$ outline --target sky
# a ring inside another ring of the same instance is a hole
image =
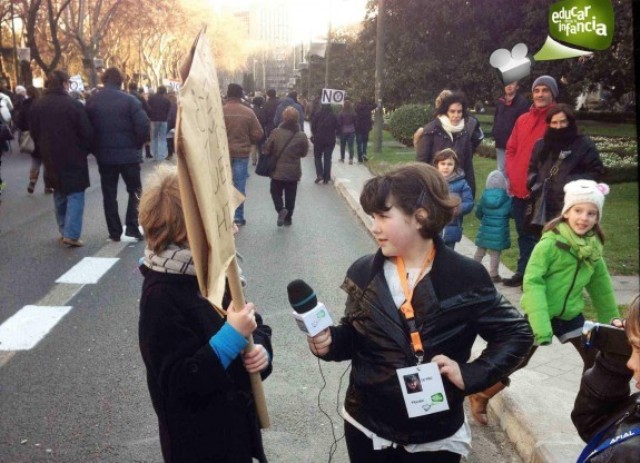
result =
[[[297,40],[307,40],[326,35],[330,20],[333,29],[339,27],[361,22],[364,18],[367,0],[292,0],[293,10],[299,30]],[[254,0],[208,0],[213,7],[240,9],[247,8]],[[283,0],[256,0],[265,5],[271,4],[275,7],[282,4]]]

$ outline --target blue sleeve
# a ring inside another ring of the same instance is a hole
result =
[[[226,322],[220,330],[214,335],[210,339],[209,343],[214,352],[220,360],[225,370],[229,365],[247,345],[248,341],[243,337],[227,322]]]
[[[474,203],[472,192],[469,184],[465,181],[463,184],[461,198],[461,210],[460,215],[465,215],[469,213],[473,209]]]

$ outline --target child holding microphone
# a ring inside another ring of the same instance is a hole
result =
[[[329,361],[352,360],[352,370],[343,410],[347,448],[351,462],[421,462],[456,463],[470,451],[471,434],[463,412],[463,400],[466,395],[483,390],[516,369],[532,345],[531,331],[523,317],[496,291],[486,270],[477,262],[456,253],[445,245],[440,235],[444,226],[450,222],[460,200],[449,195],[447,183],[434,167],[421,163],[412,163],[370,180],[365,184],[360,200],[363,209],[373,217],[372,232],[380,247],[377,253],[359,258],[349,269],[342,287],[348,294],[344,316],[340,323],[308,339],[310,350],[321,359]],[[477,336],[484,338],[489,344],[478,358],[469,363],[471,348]],[[408,379],[417,374],[422,386],[407,390]]]

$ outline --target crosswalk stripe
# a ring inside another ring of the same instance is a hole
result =
[[[0,351],[7,351],[28,350],[37,345],[40,340],[46,336],[49,332],[72,308],[71,306],[44,306],[26,305],[3,323],[0,327]]]
[[[119,259],[117,258],[93,257],[85,257],[77,264],[56,280],[56,283],[85,284],[96,284],[100,279]]]

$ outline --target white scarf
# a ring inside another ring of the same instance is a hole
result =
[[[453,142],[453,134],[461,132],[464,128],[465,125],[464,118],[460,120],[457,126],[452,125],[449,119],[446,115],[441,115],[437,117],[440,121],[442,126],[445,131],[450,137]]]
[[[181,248],[175,244],[171,244],[163,252],[157,253],[145,247],[144,256],[144,264],[149,268],[154,271],[162,273],[177,274],[196,275],[196,273],[191,252],[189,248]]]

